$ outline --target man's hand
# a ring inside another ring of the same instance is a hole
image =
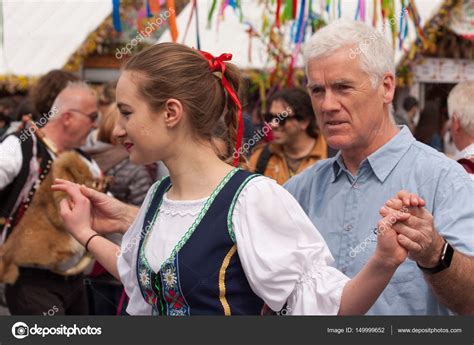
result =
[[[438,264],[441,251],[444,244],[444,239],[435,231],[432,215],[424,208],[425,204],[424,200],[415,195],[404,191],[399,191],[396,198],[389,199],[384,207],[380,210],[380,214],[384,217],[394,217],[397,212],[403,211],[411,214],[404,220],[398,220],[391,226],[398,234],[398,241],[408,252],[409,258],[417,262],[420,266],[429,268],[434,267]]]

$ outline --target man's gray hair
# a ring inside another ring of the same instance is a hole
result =
[[[95,91],[90,85],[83,81],[69,81],[66,86],[57,96],[52,105],[51,112],[55,112],[60,115],[69,107],[68,100],[65,96],[67,94],[71,91],[83,91],[88,92],[92,95],[97,96]]]
[[[349,20],[336,20],[325,27],[317,31],[310,39],[304,47],[304,62],[307,69],[309,59],[328,57],[338,50],[343,47],[347,47],[347,53],[349,57],[355,59],[358,57],[362,68],[369,76],[373,87],[380,81],[385,73],[390,72],[395,76],[394,53],[391,45],[381,32],[368,25],[361,22]]]
[[[448,112],[450,119],[454,113],[459,120],[461,126],[470,136],[474,136],[474,81],[466,81],[458,84],[452,89],[448,97]]]

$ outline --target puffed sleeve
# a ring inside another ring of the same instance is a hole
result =
[[[136,218],[123,237],[122,241],[120,254],[118,256],[117,266],[121,281],[129,298],[129,302],[126,310],[129,315],[151,315],[152,309],[150,305],[144,301],[138,284],[136,268],[138,248],[140,243],[141,231],[145,216],[153,190],[157,187],[158,181],[149,190]]]
[[[338,313],[343,289],[349,278],[332,266],[334,260],[323,238],[294,198],[283,188],[270,178],[256,177],[245,186],[238,197],[232,217],[233,230],[235,235],[239,257],[251,288],[273,311],[279,311],[285,306],[286,313],[293,315],[334,315]]]
[[[13,135],[9,135],[11,136],[6,137],[3,142],[0,142],[0,190],[2,190],[12,182],[19,173],[21,169],[23,162],[22,150],[21,145],[20,139]]]

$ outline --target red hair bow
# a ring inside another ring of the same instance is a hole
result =
[[[210,70],[213,72],[221,72],[221,78],[224,89],[226,90],[229,96],[238,108],[238,125],[236,143],[235,150],[233,156],[234,158],[233,165],[237,167],[240,153],[240,149],[242,144],[243,130],[243,126],[242,109],[241,104],[235,91],[226,79],[225,74],[226,66],[224,61],[230,61],[232,58],[232,54],[226,53],[219,55],[221,56],[215,57],[210,53],[203,51],[199,51],[201,55],[205,57],[209,61]]]

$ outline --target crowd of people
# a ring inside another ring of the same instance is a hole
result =
[[[9,312],[14,315],[140,315],[264,315],[268,314],[303,315],[435,315],[474,314],[474,181],[474,81],[458,83],[448,95],[446,119],[435,103],[426,102],[420,112],[420,102],[412,96],[405,98],[402,111],[393,111],[396,77],[391,45],[371,27],[355,21],[335,21],[314,34],[303,50],[308,89],[292,87],[278,91],[268,99],[266,112],[261,115],[263,126],[251,123],[240,102],[241,78],[239,70],[223,55],[218,57],[175,43],[154,44],[124,62],[119,80],[95,89],[67,71],[53,70],[41,78],[22,103],[0,102],[0,275]],[[447,132],[458,151],[453,158],[442,153]],[[36,228],[41,227],[54,238],[61,233],[61,245],[43,240]],[[26,219],[41,213],[49,220],[26,226]],[[371,43],[354,58],[349,52],[365,42]],[[45,188],[55,195],[53,200],[42,202]],[[13,250],[22,247],[26,255]]]

